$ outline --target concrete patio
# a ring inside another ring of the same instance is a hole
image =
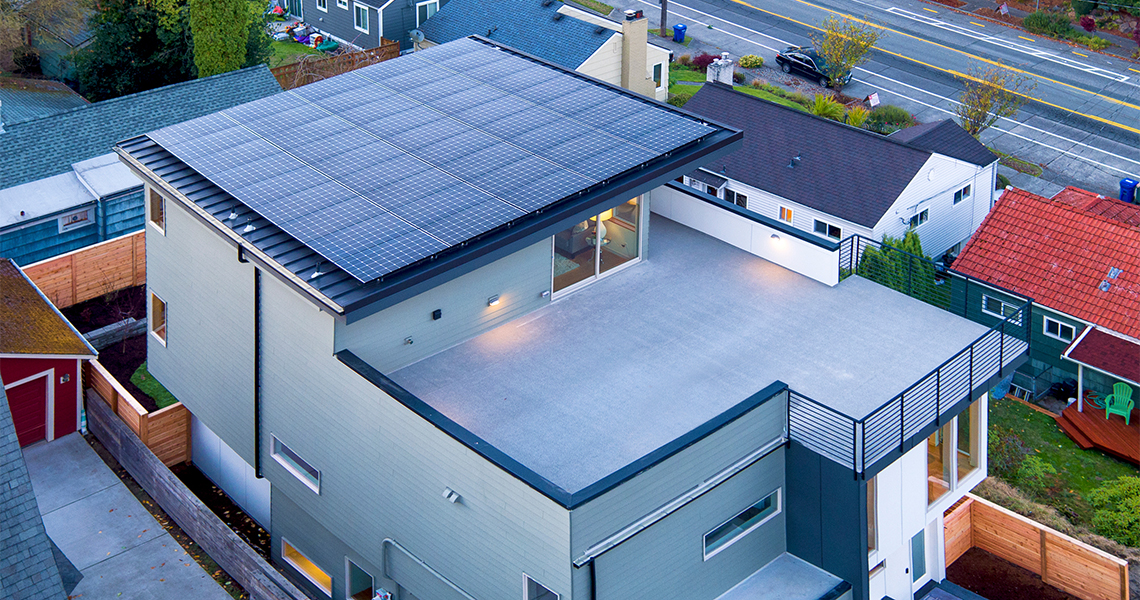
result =
[[[24,449],[24,455],[46,530],[60,549],[84,576],[71,596],[88,598],[229,600],[230,595],[207,574],[155,520],[79,434],[74,433],[51,442],[35,444]]]

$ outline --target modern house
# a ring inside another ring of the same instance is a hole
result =
[[[1079,385],[1078,399],[1086,388],[1107,395],[1115,382],[1125,382],[1140,392],[1140,232],[1140,206],[1069,187],[1050,199],[1019,189],[1009,187],[953,265],[953,272],[973,278],[952,277],[953,294],[969,307],[968,317],[986,325],[998,321],[1022,296],[1034,299],[1030,329],[1033,337],[1030,359],[1013,382],[1019,395],[1044,393],[1054,382],[1075,378]]]
[[[148,368],[194,415],[196,461],[200,434],[216,439],[230,471],[218,485],[232,493],[268,497],[273,561],[316,597],[456,600],[646,598],[683,594],[696,600],[906,598],[943,577],[942,512],[985,476],[986,392],[1025,355],[1024,338],[975,323],[855,275],[840,280],[841,245],[669,182],[740,148],[743,133],[474,36],[460,39],[119,143],[118,154],[147,184]],[[322,132],[326,144],[309,144],[309,130]]]
[[[11,259],[0,259],[0,375],[20,445],[24,446],[43,440],[49,441],[79,429],[82,405],[81,362],[96,357],[96,351]]]
[[[273,94],[282,90],[267,67],[258,66],[93,103],[73,103],[73,107],[7,123],[0,132],[0,255],[25,265],[143,228],[143,202],[142,183],[114,157],[111,148],[118,140]],[[7,103],[0,104],[7,115]]]
[[[885,236],[900,237],[912,227],[919,236],[925,253],[936,258],[959,251],[993,205],[997,157],[951,120],[915,126],[886,137],[736,91],[719,84],[707,84],[685,104],[685,109],[745,131],[744,148],[687,175],[681,183],[835,242],[854,234],[879,241]]]
[[[671,51],[648,42],[647,20],[633,12],[620,23],[556,0],[498,0],[491,4],[486,0],[450,0],[446,6],[418,27],[425,39],[415,45],[419,49],[473,35],[479,35],[550,62],[663,101],[667,98]]]

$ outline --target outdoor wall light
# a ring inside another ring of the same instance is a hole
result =
[[[770,235],[770,239],[771,239],[778,242],[779,241],[782,239],[778,235],[774,233]]]
[[[492,307],[499,305],[500,301],[500,295],[495,295],[487,299],[487,306]]]

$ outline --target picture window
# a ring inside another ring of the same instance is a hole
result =
[[[1048,336],[1068,342],[1073,341],[1075,334],[1075,328],[1048,317],[1044,317],[1044,333]]]
[[[273,435],[271,452],[274,459],[319,495],[321,475],[320,471],[303,459]]]
[[[282,549],[281,553],[283,560],[295,569],[315,586],[322,590],[327,596],[332,597],[332,578],[286,540],[282,537]]]
[[[814,223],[814,232],[818,234],[823,235],[834,240],[840,240],[842,236],[841,228],[824,222],[817,219]]]
[[[777,489],[724,523],[704,535],[704,555],[705,561],[730,546],[777,515],[781,510],[780,490]]]

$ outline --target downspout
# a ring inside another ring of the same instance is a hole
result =
[[[254,435],[255,449],[254,460],[255,478],[264,479],[261,467],[261,358],[261,280],[262,274],[261,269],[254,267],[254,320],[253,327],[254,349],[253,363],[254,377]]]
[[[591,560],[589,563],[590,591],[590,600],[596,600],[596,573],[595,560]]]

